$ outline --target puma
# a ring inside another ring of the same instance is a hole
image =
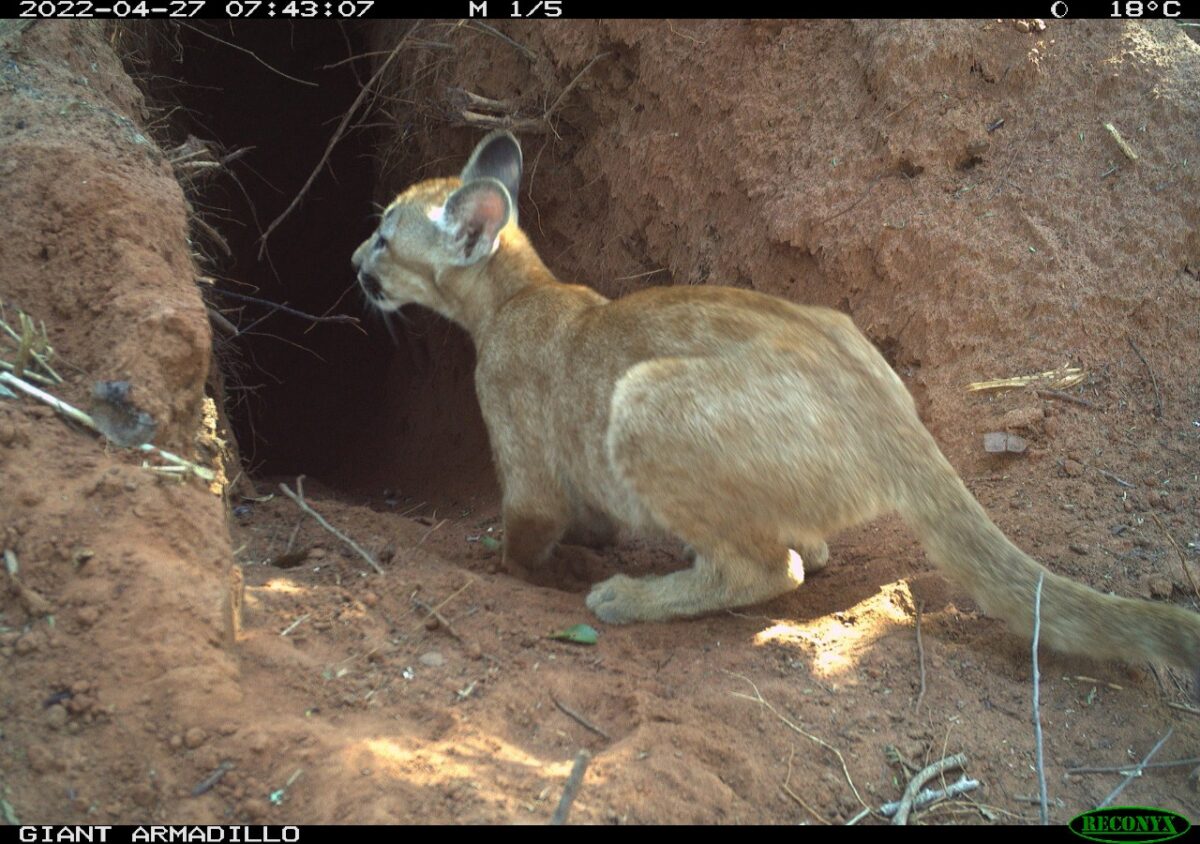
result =
[[[1097,657],[1164,660],[1195,670],[1200,663],[1200,615],[1175,606],[1102,594],[1048,571],[1008,540],[971,495],[918,417],[911,395],[871,342],[841,313],[743,290],[708,286],[654,288],[611,301],[587,287],[562,283],[548,270],[518,225],[516,202],[523,164],[519,143],[507,132],[493,132],[480,142],[459,177],[424,180],[399,195],[385,210],[377,230],[353,255],[358,281],[376,307],[390,312],[412,303],[429,308],[467,329],[477,349],[476,388],[502,490],[503,558],[508,567],[534,571],[560,543],[600,545],[612,541],[618,530],[676,536],[694,551],[692,567],[660,577],[614,576],[592,587],[586,604],[604,622],[660,621],[762,602],[791,590],[827,561],[826,536],[887,512],[898,511],[918,536],[933,561],[973,593],[984,609],[1027,637],[1032,632],[1035,585],[1044,574],[1040,636],[1052,648]]]

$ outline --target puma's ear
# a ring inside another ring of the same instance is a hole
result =
[[[511,133],[500,129],[487,135],[476,147],[461,174],[461,179],[464,184],[483,178],[495,178],[505,186],[514,205],[513,214],[516,215],[515,203],[518,196],[523,164],[523,158],[519,143]]]
[[[508,222],[512,212],[512,202],[506,187],[495,178],[481,178],[466,184],[450,195],[435,222],[446,235],[450,263],[460,266],[471,265],[491,255],[496,248],[498,235]]]

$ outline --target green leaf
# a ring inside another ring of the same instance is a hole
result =
[[[579,644],[588,645],[595,645],[598,639],[598,633],[594,628],[586,624],[578,624],[563,630],[549,635],[548,638],[558,640],[567,641]]]

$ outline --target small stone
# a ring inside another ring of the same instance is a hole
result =
[[[1135,509],[1133,501],[1127,498],[1122,500],[1122,509],[1127,513],[1131,512]]]
[[[201,746],[206,741],[207,736],[204,730],[198,727],[193,727],[188,729],[184,736],[184,743],[190,749],[195,749]]]
[[[18,639],[15,644],[14,649],[17,655],[26,655],[35,651],[38,647],[38,643],[36,637],[32,634],[27,634]]]
[[[308,558],[315,560],[319,560],[323,559],[327,556],[327,552],[323,547],[315,546],[308,553]]]
[[[426,630],[432,631],[437,629],[439,627],[440,623],[436,617],[431,615],[425,621],[424,625]]]
[[[77,613],[77,619],[82,626],[86,627],[90,627],[98,621],[100,616],[100,611],[95,607],[91,606],[87,606],[80,609]]]
[[[1066,475],[1070,477],[1077,477],[1083,474],[1084,470],[1084,466],[1079,462],[1073,459],[1067,459],[1063,464],[1063,469]]]
[[[44,716],[47,726],[55,730],[60,729],[68,723],[69,715],[65,707],[59,704],[55,704],[47,709]]]
[[[1023,453],[1027,447],[1027,441],[1023,438],[1014,434],[1003,432],[990,432],[984,434],[983,443],[984,450],[989,453]]]
[[[363,594],[361,600],[364,605],[369,608],[375,607],[379,601],[379,597],[374,592],[368,591]]]
[[[1021,33],[1030,33],[1030,24],[1025,20],[1017,20],[1013,22],[1016,30]]]
[[[169,746],[173,749],[180,749],[183,745],[183,739],[179,734],[175,734],[170,737],[169,742]]]
[[[472,642],[467,645],[466,650],[468,657],[473,660],[478,660],[482,658],[483,654],[481,646],[476,642]]]
[[[440,652],[432,651],[421,655],[419,658],[420,663],[429,667],[442,667],[445,663],[445,658]]]
[[[1073,543],[1069,545],[1069,549],[1073,552],[1080,555],[1086,555],[1090,552],[1086,545],[1079,543]]]

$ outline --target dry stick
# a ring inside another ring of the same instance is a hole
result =
[[[790,721],[782,715],[767,701],[763,698],[756,685],[747,677],[728,671],[724,672],[749,684],[755,693],[754,697],[739,692],[729,692],[732,696],[756,702],[765,707],[789,728],[835,754],[839,760],[845,777],[855,796],[861,805],[869,811],[873,810],[862,798],[853,782],[847,767],[844,757],[839,750],[818,737],[807,732]]]
[[[561,825],[565,824],[572,804],[582,783],[587,768],[592,755],[585,749],[581,749],[577,755],[571,772],[564,787],[562,795],[550,822],[551,825]]]
[[[279,484],[280,490],[297,504],[302,510],[315,518],[321,526],[352,548],[378,573],[382,575],[384,571],[371,555],[346,535],[335,528],[310,506],[304,499],[302,489],[302,481],[304,476],[298,476],[297,481],[297,488],[301,494],[294,492],[284,483]]]
[[[609,56],[610,52],[603,52],[594,56],[567,85],[560,93],[552,105],[544,112],[543,119],[548,123],[550,118],[568,94],[593,65],[600,59]]]
[[[272,309],[316,323],[325,322],[348,323],[359,324],[358,318],[348,315],[315,316],[295,309],[286,305],[217,288],[212,288],[218,295],[241,301],[264,305]]]
[[[1168,707],[1195,715],[1200,715],[1200,709],[1195,708],[1187,705],[1169,701],[1165,702]]]
[[[1163,762],[1144,762],[1139,766],[1124,765],[1120,766],[1089,766],[1066,769],[1065,773],[1072,774],[1111,773],[1118,773],[1127,774],[1137,767],[1145,769],[1193,766],[1200,764],[1200,757],[1190,757],[1188,758],[1180,759]]]
[[[1092,467],[1101,475],[1113,481],[1119,485],[1126,488],[1134,488],[1135,485],[1119,477],[1112,473],[1098,467]]]
[[[1161,395],[1155,374],[1148,362],[1137,345],[1132,338],[1127,336],[1127,341],[1145,367],[1151,378],[1155,396],[1155,414],[1157,418],[1161,419],[1163,415],[1163,407]]]
[[[1173,726],[1167,732],[1150,751],[1142,761],[1099,805],[1095,808],[1102,808],[1108,805],[1123,791],[1125,787],[1137,777],[1141,776],[1143,769],[1157,752],[1170,737],[1173,733]]]
[[[1039,786],[1039,806],[1041,825],[1048,825],[1048,795],[1044,767],[1044,757],[1042,728],[1040,718],[1040,678],[1038,658],[1038,645],[1040,633],[1040,610],[1045,571],[1039,573],[1035,594],[1034,609],[1034,623],[1032,641],[1032,652],[1033,690],[1032,707],[1036,744],[1036,764]]]
[[[267,63],[252,51],[248,49],[220,38],[197,27],[185,23],[184,26],[198,34],[202,35],[220,43],[233,48],[249,55],[265,67],[275,73],[281,76],[297,83],[312,87],[320,87],[317,83],[304,80],[294,77],[274,67]]]
[[[1061,391],[1048,389],[1037,389],[1036,394],[1040,397],[1050,399],[1055,399],[1076,404],[1088,408],[1095,408],[1096,406],[1093,402],[1077,397]]]
[[[370,91],[380,79],[422,21],[418,20],[407,30],[376,71],[363,87],[335,131],[318,163],[300,190],[288,206],[268,227],[259,239],[260,247],[258,256],[261,261],[265,253],[267,239],[282,222],[299,204],[301,200],[310,188],[325,165],[349,123]]]
[[[600,728],[592,724],[579,714],[568,707],[557,699],[551,696],[552,701],[558,709],[585,728],[608,741],[612,741],[611,736],[606,732]]]
[[[921,629],[921,622],[923,607],[923,602],[918,602],[916,610],[916,642],[918,651],[920,674],[920,691],[913,708],[914,713],[918,711],[926,692],[926,674],[925,657],[922,640]]]
[[[966,763],[967,759],[965,754],[957,754],[950,757],[944,758],[926,767],[916,774],[909,783],[899,803],[892,821],[892,825],[906,825],[915,800],[927,781],[951,768],[962,768]]]
[[[1200,590],[1187,565],[1185,557],[1182,550],[1174,539],[1156,515],[1152,513],[1151,517],[1177,553],[1182,568],[1192,586],[1197,598],[1200,599]]]
[[[462,636],[453,626],[447,618],[437,609],[422,601],[414,596],[410,599],[414,605],[427,613],[427,618],[433,618],[455,639],[462,644],[466,645],[466,642]]]
[[[912,809],[921,809],[939,800],[956,796],[979,787],[980,782],[963,775],[955,782],[948,785],[943,789],[925,789],[919,792],[912,802]],[[884,804],[878,809],[879,813],[887,817],[892,817],[899,810],[902,800]]]
[[[1131,161],[1138,161],[1138,155],[1121,135],[1112,123],[1106,121],[1103,125],[1113,138],[1123,154]]]

